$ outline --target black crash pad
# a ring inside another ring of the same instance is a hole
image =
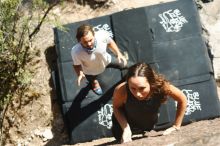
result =
[[[191,36],[200,36],[202,32],[202,29],[199,17],[197,10],[197,7],[193,0],[185,0],[181,1],[177,1],[166,3],[160,5],[156,5],[150,6],[145,8],[147,17],[148,25],[152,34],[152,41],[153,43],[160,42],[176,40]]]
[[[180,80],[193,77],[194,76],[199,76],[204,74],[208,74],[213,72],[211,61],[208,55],[207,48],[202,37],[195,36],[197,37],[187,37],[182,39],[164,42],[158,43],[156,43],[152,45],[153,49],[154,60],[154,64],[159,73],[161,73],[166,76],[167,79],[171,81]]]
[[[104,91],[104,95],[98,96],[92,92],[90,86],[85,79],[79,88],[76,83],[76,78],[72,65],[73,64],[70,52],[74,44],[76,44],[75,33],[77,27],[83,23],[89,23],[93,25],[98,29],[103,29],[108,31],[116,42],[124,54],[128,56],[128,60],[129,64],[134,64],[138,62],[145,62],[151,64],[156,71],[164,75],[171,82],[182,90],[187,97],[188,101],[187,111],[184,118],[183,124],[195,121],[212,118],[220,116],[220,106],[215,81],[213,75],[213,71],[210,59],[207,52],[207,48],[201,35],[202,31],[200,22],[196,6],[193,0],[184,0],[128,10],[105,16],[64,25],[65,31],[54,28],[55,37],[56,51],[58,55],[57,63],[58,67],[58,80],[56,84],[57,90],[59,90],[63,114],[67,125],[71,144],[75,143],[88,141],[103,137],[112,136],[110,131],[112,108],[112,96],[115,86],[122,81],[126,71],[121,71],[117,69],[112,69],[108,68],[105,72],[100,75],[99,80]],[[176,104],[171,98],[167,103],[160,108],[159,120],[155,129],[167,128],[172,124],[175,118]]]
[[[139,9],[134,9],[121,12],[113,14],[112,17],[112,25],[113,31],[115,35],[115,39],[117,44],[124,54],[126,54],[130,63],[130,64],[134,64],[138,62],[148,62],[148,63],[153,61],[153,55],[149,28],[148,25],[146,13],[144,8],[137,8]]]
[[[220,116],[220,105],[218,95],[217,93],[216,82],[212,75],[208,74],[204,75],[198,76],[191,78],[185,79],[183,83],[183,81],[177,81],[173,82],[173,84],[180,88],[182,91],[187,97],[187,109],[184,117],[183,124],[186,124],[191,122],[196,121],[218,117]],[[174,103],[172,99],[169,103],[168,101],[168,107],[169,105],[168,111],[171,118],[171,121],[174,121],[175,115],[176,103]]]

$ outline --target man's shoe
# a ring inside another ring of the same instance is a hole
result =
[[[98,95],[102,95],[103,93],[103,92],[100,86],[98,81],[95,81],[92,86],[92,89],[94,93]]]
[[[94,93],[96,93],[98,95],[102,95],[103,93],[102,89],[101,88],[100,86],[99,88],[93,89]]]

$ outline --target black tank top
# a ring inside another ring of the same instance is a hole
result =
[[[131,127],[149,131],[153,129],[154,126],[157,122],[158,118],[158,114],[159,108],[161,104],[161,99],[164,98],[163,95],[159,94],[154,94],[150,99],[146,100],[139,100],[136,98],[134,96],[130,91],[128,87],[128,84],[126,84],[127,94],[127,100],[124,106],[125,114],[126,117],[128,122]]]

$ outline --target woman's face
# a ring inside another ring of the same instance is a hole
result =
[[[145,100],[149,98],[149,96],[148,96],[150,92],[150,85],[146,78],[147,77],[142,77],[138,76],[136,77],[131,77],[128,81],[129,88],[132,94],[139,100]]]

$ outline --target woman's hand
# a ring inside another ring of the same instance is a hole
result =
[[[121,142],[122,143],[124,143],[132,141],[131,136],[132,138],[132,133],[129,126],[127,126],[124,130],[122,135]]]
[[[167,129],[163,132],[163,135],[169,135],[170,134],[174,131],[177,131],[181,128],[179,127],[178,127],[174,125],[173,126]]]

